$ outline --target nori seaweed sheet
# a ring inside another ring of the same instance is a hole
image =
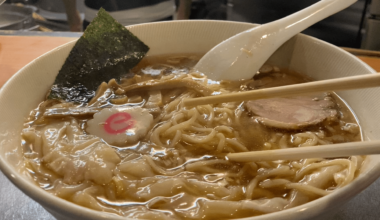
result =
[[[83,103],[87,103],[95,94],[97,88],[103,81],[108,82],[111,78],[120,79],[121,75],[128,73],[130,69],[137,65],[150,48],[141,41],[123,26],[110,16],[104,9],[100,9],[96,17],[89,25],[80,39],[76,43],[58,74],[48,96],[49,99],[62,99],[70,102]]]

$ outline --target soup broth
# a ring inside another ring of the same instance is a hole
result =
[[[239,163],[226,160],[225,153],[300,147],[357,141],[361,141],[361,130],[353,114],[341,99],[333,93],[238,103],[224,103],[191,107],[183,107],[182,99],[280,86],[311,81],[307,77],[275,66],[265,65],[253,79],[237,81],[213,81],[198,73],[190,71],[200,57],[196,55],[147,57],[119,82],[114,80],[100,85],[96,95],[86,106],[54,100],[45,100],[30,114],[22,134],[26,171],[40,187],[61,198],[85,207],[131,218],[153,219],[228,219],[260,215],[288,209],[322,197],[346,185],[355,178],[364,158],[360,156],[331,159],[317,158],[292,161],[274,161]]]

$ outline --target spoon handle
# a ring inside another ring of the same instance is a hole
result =
[[[319,21],[346,8],[356,2],[358,0],[322,0],[296,13],[290,15],[282,19],[275,21],[270,24],[274,26],[274,28],[278,28],[282,29],[281,31],[282,41],[280,45],[282,44],[296,34],[304,30]]]
[[[258,26],[238,34],[218,44],[202,57],[193,69],[207,75],[209,79],[218,80],[231,80],[248,79],[252,77],[272,54],[284,43],[298,33],[315,23],[347,7],[358,0],[321,0],[313,5],[293,14],[279,20]]]

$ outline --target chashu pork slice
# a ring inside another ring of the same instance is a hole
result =
[[[295,130],[300,129],[323,122],[325,120],[333,120],[337,118],[338,113],[335,105],[331,98],[326,99],[322,97],[312,96],[294,96],[296,97],[277,98],[254,100],[246,102],[246,109],[258,117],[254,118],[266,126],[282,129]]]

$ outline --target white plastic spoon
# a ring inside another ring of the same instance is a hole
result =
[[[346,8],[358,0],[322,0],[298,12],[276,21],[261,25],[238,34],[220,43],[203,56],[194,68],[195,70],[203,73],[213,80],[238,80],[251,78],[271,55],[285,42],[308,27],[329,16]]]

